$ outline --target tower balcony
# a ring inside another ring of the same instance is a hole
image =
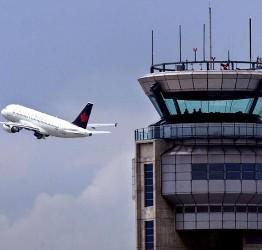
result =
[[[157,139],[185,140],[206,139],[231,139],[235,140],[242,139],[246,139],[255,140],[258,144],[262,137],[262,123],[225,123],[185,123],[171,124],[153,125],[148,127],[135,130],[135,140],[138,141]]]

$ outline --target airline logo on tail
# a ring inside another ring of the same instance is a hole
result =
[[[87,125],[91,112],[93,105],[92,103],[88,103],[81,112],[78,116],[73,122],[73,124],[82,128],[86,129]]]
[[[89,117],[85,112],[83,113],[81,113],[80,118],[81,122],[83,122],[84,123],[88,121]]]

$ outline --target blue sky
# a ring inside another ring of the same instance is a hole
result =
[[[90,101],[95,103],[91,119],[92,122],[119,122],[119,127],[109,135],[77,140],[66,140],[51,138],[41,141],[36,140],[29,131],[13,135],[0,131],[0,147],[1,151],[0,166],[0,248],[6,250],[55,249],[93,249],[97,250],[112,249],[134,249],[135,233],[134,205],[131,199],[131,160],[134,154],[133,129],[146,126],[159,118],[153,107],[143,93],[136,79],[149,72],[151,30],[155,29],[155,62],[178,61],[178,25],[182,24],[183,34],[183,59],[193,59],[192,47],[198,47],[200,57],[202,45],[202,23],[208,23],[208,0],[193,1],[150,0],[72,1],[0,0],[0,107],[13,103],[19,103],[72,121],[86,103]],[[259,28],[262,24],[260,12],[262,4],[259,0],[246,1],[242,0],[213,0],[213,33],[214,47],[213,54],[219,59],[225,58],[229,48],[233,59],[248,60],[248,18],[253,17],[253,58],[262,54],[261,42],[262,34]]]

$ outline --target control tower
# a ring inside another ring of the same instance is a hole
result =
[[[159,114],[161,120],[147,127],[135,131],[136,150],[133,167],[134,173],[134,197],[136,202],[137,250],[206,249],[262,249],[262,125],[261,121],[262,109],[262,62],[227,61],[200,61],[156,64],[151,67],[150,73],[138,79],[139,83]]]

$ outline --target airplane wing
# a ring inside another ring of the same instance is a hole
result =
[[[27,125],[20,123],[4,122],[0,122],[0,124],[6,125],[7,126],[11,128],[12,127],[17,127],[21,129],[24,129],[32,131],[36,131],[40,133],[41,133],[45,132],[40,128],[36,126]]]
[[[87,128],[90,128],[95,129],[101,127],[117,127],[118,124],[116,123],[106,123],[108,124],[105,123],[103,124],[87,124]]]

